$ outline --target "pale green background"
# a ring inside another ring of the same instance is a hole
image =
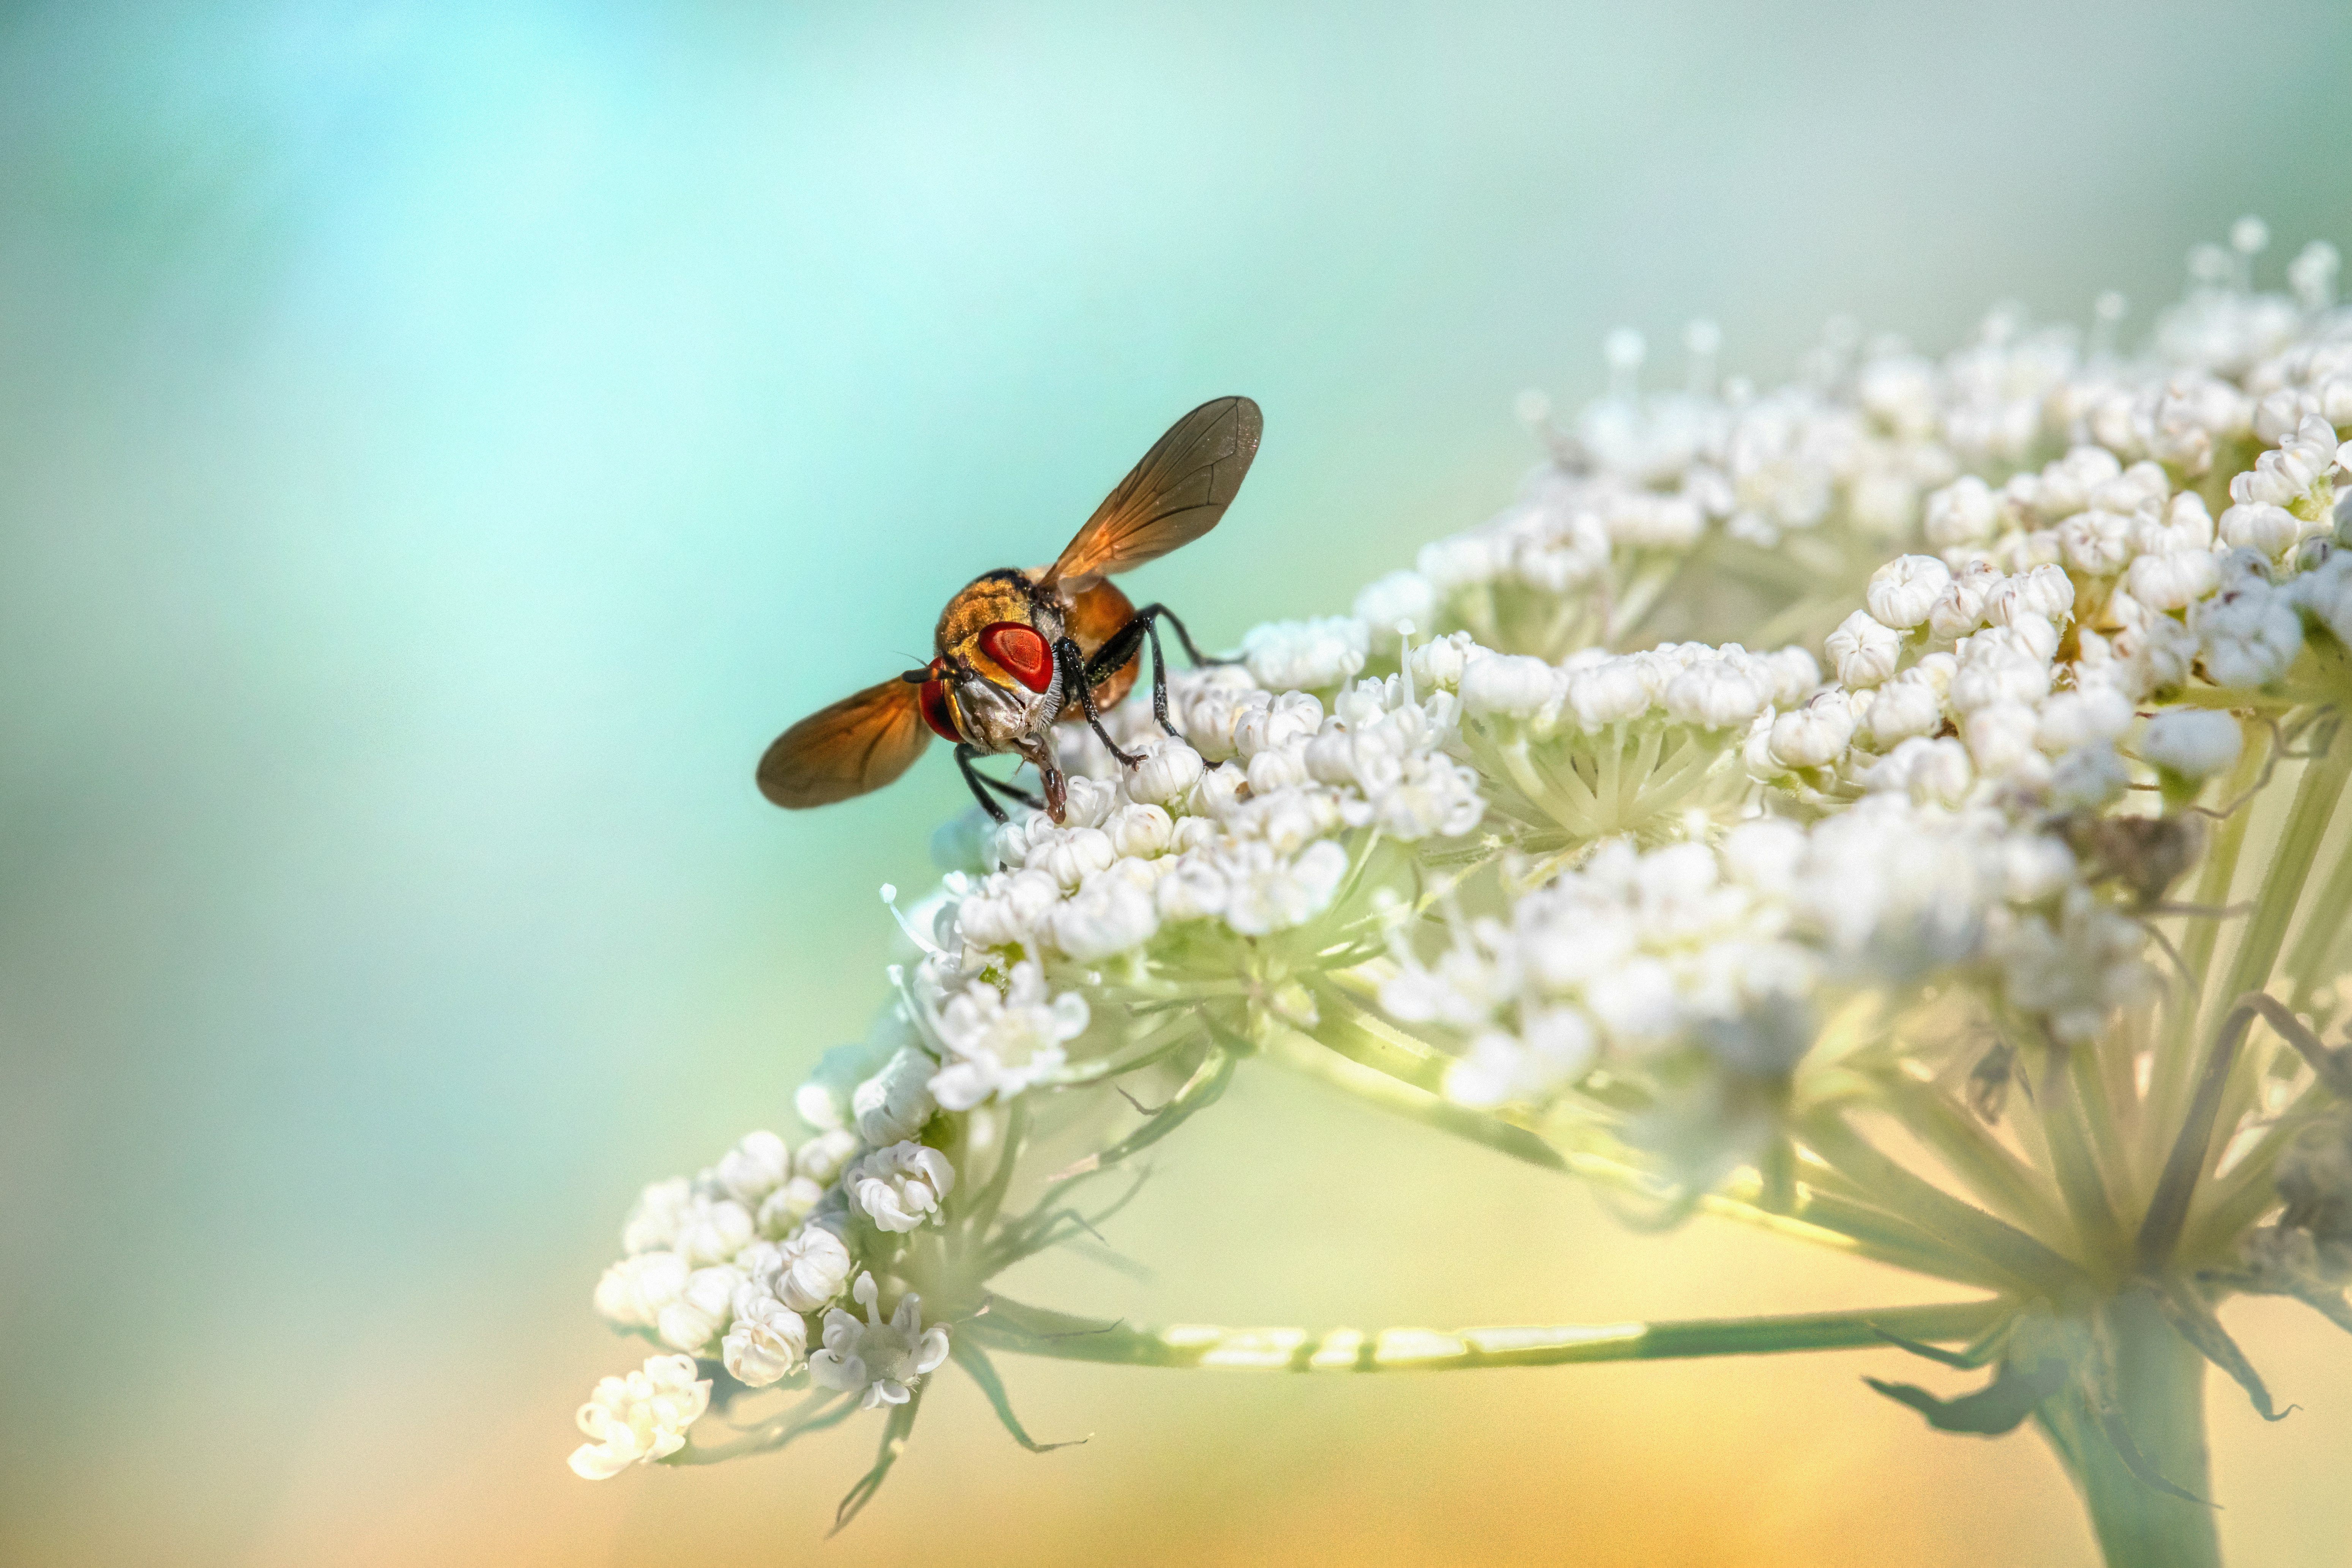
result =
[[[2071,320],[2110,286],[2145,310],[2174,290],[2184,248],[2253,210],[2282,237],[2352,242],[2352,23],[2341,5],[633,5],[15,4],[0,13],[0,1545],[9,1562],[783,1561],[809,1552],[868,1436],[727,1473],[634,1475],[593,1490],[562,1469],[572,1404],[628,1356],[586,1305],[637,1183],[708,1161],[873,1009],[888,930],[875,885],[926,881],[925,834],[960,796],[943,756],[879,799],[787,818],[750,787],[760,747],[802,711],[919,658],[940,598],[979,568],[1043,560],[1173,414],[1237,391],[1265,406],[1264,455],[1219,533],[1137,580],[1221,643],[1263,616],[1342,609],[1360,582],[1496,506],[1533,453],[1508,410],[1523,385],[1589,395],[1604,331],[1629,322],[1667,345],[1691,313],[1721,321],[1731,368],[1777,377],[1835,310],[1945,348],[1999,295]],[[1605,1562],[2084,1562],[2089,1548],[2053,1468],[2030,1443],[1939,1439],[1859,1389],[1855,1357],[1695,1371],[1622,1369],[1337,1387],[1013,1366],[1041,1428],[1099,1433],[1090,1448],[1035,1460],[1003,1444],[967,1390],[934,1401],[908,1464],[832,1562],[1473,1560],[1487,1551]],[[1063,1304],[1177,1318],[1433,1322],[1808,1305],[1896,1289],[1706,1236],[1628,1241],[1579,1195],[1260,1077],[1171,1154],[1120,1243],[1164,1269],[1149,1291],[1056,1264],[1034,1288]],[[2313,1408],[2274,1433],[2224,1416],[2225,1532],[2260,1563],[2340,1562],[2352,1348],[2250,1309],[2276,1388]]]

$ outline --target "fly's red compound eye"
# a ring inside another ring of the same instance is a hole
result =
[[[1050,687],[1054,672],[1054,659],[1045,638],[1032,627],[1017,623],[1000,622],[988,626],[978,636],[980,649],[1031,690],[1043,693]]]
[[[959,742],[963,739],[956,727],[945,681],[934,679],[921,683],[918,692],[919,710],[923,719],[932,731],[949,742]]]

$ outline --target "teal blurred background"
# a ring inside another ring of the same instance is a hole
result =
[[[892,931],[874,888],[927,882],[926,837],[961,793],[942,757],[885,795],[798,817],[759,801],[751,764],[786,721],[920,657],[940,599],[981,567],[1044,559],[1175,413],[1229,391],[1265,405],[1264,455],[1221,531],[1137,580],[1223,644],[1261,617],[1343,609],[1360,583],[1501,503],[1534,451],[1508,411],[1522,386],[1589,395],[1605,330],[1719,320],[1729,369],[1775,379],[1835,310],[1944,350],[1999,296],[2074,321],[2108,287],[2147,311],[2174,292],[2185,247],[2254,211],[2281,237],[2352,242],[2352,18],[2341,5],[1382,5],[15,4],[0,22],[0,1559],[26,1563],[765,1562],[810,1550],[867,1450],[860,1435],[740,1467],[583,1484],[563,1469],[572,1405],[633,1352],[593,1321],[586,1298],[635,1190],[770,1123],[817,1051],[863,1030]],[[832,1562],[2088,1562],[2091,1549],[2053,1464],[2031,1443],[1938,1438],[1861,1389],[1848,1358],[1309,1384],[1013,1365],[1032,1427],[1095,1443],[1041,1460],[1004,1444],[968,1388],[934,1400],[907,1462]],[[1259,1077],[1172,1151],[1116,1240],[1161,1268],[1149,1289],[1054,1261],[1024,1289],[1071,1309],[1235,1321],[1538,1321],[1916,1298],[1914,1287],[1707,1232],[1636,1240],[1575,1192]],[[2219,1401],[2225,1535],[2249,1563],[2341,1562],[2352,1357],[2299,1316],[2233,1315],[2302,1415],[2273,1431]]]

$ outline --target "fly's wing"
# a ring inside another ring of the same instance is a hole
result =
[[[1046,574],[1045,581],[1080,593],[1097,579],[1131,569],[1201,537],[1214,526],[1239,489],[1260,442],[1263,418],[1257,405],[1247,397],[1231,396],[1206,403],[1178,420],[1102,503]]]
[[[920,715],[918,687],[895,678],[833,704],[791,727],[770,746],[758,766],[757,782],[762,795],[776,805],[790,809],[814,807],[863,795],[893,782],[909,767],[931,736]]]

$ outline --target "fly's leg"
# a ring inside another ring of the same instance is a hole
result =
[[[1108,679],[1134,657],[1141,641],[1149,640],[1152,658],[1152,703],[1155,718],[1163,731],[1171,737],[1181,737],[1170,721],[1163,654],[1156,624],[1163,616],[1173,629],[1195,668],[1235,662],[1207,658],[1200,653],[1183,625],[1164,605],[1155,603],[1141,609],[1101,647],[1087,666],[1087,689]]]
[[[1236,664],[1238,660],[1212,658],[1202,654],[1181,620],[1162,604],[1155,603],[1138,611],[1137,619],[1150,621],[1163,617],[1174,630],[1194,668]]]
[[[1087,720],[1090,727],[1118,762],[1131,768],[1143,759],[1121,751],[1101,723],[1099,711],[1095,701],[1087,661],[1074,638],[1065,636],[1055,644],[1055,652],[1061,661],[1066,683],[1076,685]]]
[[[965,782],[984,811],[998,824],[1009,821],[1008,815],[988,792],[992,790],[1034,809],[1045,805],[1038,796],[1006,782],[998,780],[976,768],[973,760],[981,752],[968,742],[956,746],[955,757]]]

